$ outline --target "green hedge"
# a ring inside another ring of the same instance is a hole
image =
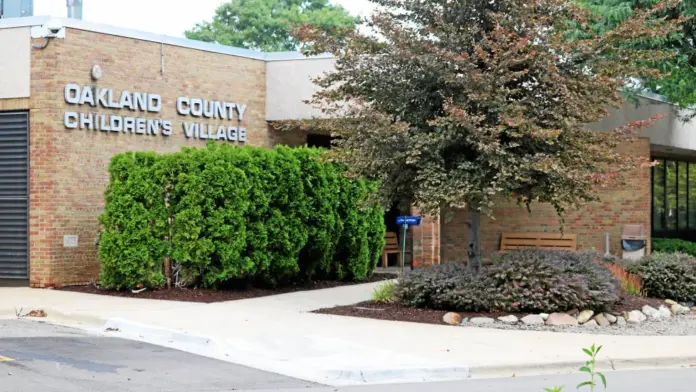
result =
[[[177,278],[190,284],[212,287],[233,281],[274,285],[293,281],[319,278],[359,281],[369,276],[379,261],[384,244],[385,227],[381,208],[367,208],[363,202],[372,189],[370,182],[344,177],[344,167],[322,160],[321,151],[316,149],[279,147],[272,149],[211,144],[204,149],[187,148],[178,153],[159,155],[152,153],[126,153],[113,157],[110,167],[111,180],[106,193],[106,209],[100,220],[102,225],[99,254],[102,264],[101,285],[109,288],[161,287],[164,283],[163,263],[168,257],[176,268]]]
[[[652,252],[669,253],[683,253],[692,256],[696,257],[696,243],[689,241],[679,239],[665,238],[653,238],[651,244],[652,244],[651,248]]]

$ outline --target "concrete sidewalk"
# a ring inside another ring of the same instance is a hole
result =
[[[40,308],[48,312],[50,321],[98,331],[111,330],[106,333],[174,348],[311,381],[337,386],[378,383],[456,380],[471,377],[501,377],[574,371],[585,358],[580,349],[594,343],[604,345],[600,367],[604,370],[623,370],[644,368],[689,366],[696,362],[696,336],[668,337],[612,336],[469,328],[385,321],[307,313],[316,308],[350,304],[368,299],[378,283],[360,285],[212,304],[202,304],[122,298],[49,290],[0,288],[0,314],[13,317],[15,308],[23,307],[25,311]]]

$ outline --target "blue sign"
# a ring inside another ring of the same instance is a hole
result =
[[[396,223],[400,225],[419,226],[421,222],[421,217],[419,216],[399,216],[401,217],[397,217]]]

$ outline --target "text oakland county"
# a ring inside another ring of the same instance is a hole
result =
[[[67,129],[82,129],[97,130],[105,132],[119,132],[135,134],[171,136],[172,132],[172,121],[168,120],[93,113],[66,112],[64,116],[64,124]],[[64,91],[65,101],[70,104],[79,105],[87,105],[112,109],[126,109],[142,112],[159,113],[162,108],[162,97],[158,94],[122,91],[120,97],[116,97],[112,89],[104,88],[92,88],[88,86],[82,87],[76,84],[67,84]],[[177,111],[180,115],[212,119],[243,121],[247,105],[230,102],[206,100],[196,98],[178,97],[176,107]],[[232,126],[189,123],[184,121],[181,125],[186,138],[191,138],[247,142],[246,128]]]

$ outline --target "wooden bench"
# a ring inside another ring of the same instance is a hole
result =
[[[388,268],[388,254],[397,254],[397,265],[401,267],[403,262],[401,252],[401,247],[399,243],[397,234],[393,232],[387,232],[385,236],[385,241],[386,241],[382,257],[382,263],[383,268]]]
[[[504,251],[533,248],[538,248],[558,250],[568,250],[573,251],[577,250],[577,235],[565,233],[564,234],[556,233],[502,233],[501,250]]]

